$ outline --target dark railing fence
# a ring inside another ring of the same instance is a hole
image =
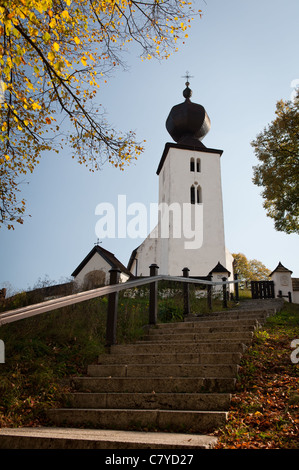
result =
[[[272,281],[251,281],[251,288],[252,298],[255,299],[266,299],[275,298],[274,286],[274,282]]]
[[[286,294],[288,295],[283,295],[281,290],[279,290],[278,293],[278,298],[284,298],[282,297],[288,298],[289,303],[292,303],[292,293],[290,291]]]
[[[133,279],[124,283],[120,283],[120,270],[115,268],[110,270],[110,284],[107,286],[73,294],[49,300],[39,303],[0,313],[0,326],[4,324],[14,322],[26,318],[55,310],[71,305],[92,299],[108,295],[108,305],[106,331],[106,346],[108,348],[116,343],[118,303],[119,292],[122,291],[147,285],[149,285],[149,324],[154,326],[157,322],[158,306],[158,281],[179,282],[183,284],[183,312],[185,317],[190,314],[190,302],[189,289],[190,285],[206,286],[207,290],[207,301],[208,309],[212,311],[212,287],[218,285],[222,286],[223,307],[227,309],[227,303],[229,295],[227,288],[229,284],[234,283],[234,300],[239,302],[238,278],[236,274],[234,280],[229,282],[227,278],[223,277],[221,282],[212,282],[212,276],[201,278],[189,277],[189,269],[186,267],[182,269],[184,275],[180,276],[157,275],[159,267],[155,264],[150,265],[150,277]]]
[[[201,281],[197,279],[189,277],[189,270],[186,266],[183,270],[183,274],[182,278],[166,276],[162,276],[161,280],[168,278],[171,280],[179,281],[183,282],[183,312],[184,316],[190,315],[190,301],[189,288],[190,284],[194,284],[203,283],[207,285],[207,303],[209,310],[212,310],[212,287],[218,283],[212,283],[212,276],[209,276]],[[107,318],[106,347],[108,348],[116,343],[117,307],[118,309],[118,292],[111,292],[109,296]],[[158,271],[159,267],[155,264],[150,265],[150,277],[153,277],[153,282],[150,283],[149,290],[149,325],[154,325],[157,323],[158,305],[158,284],[159,280]],[[222,289],[223,307],[228,308],[228,300],[229,294],[227,290],[228,281],[226,277],[222,277]],[[119,283],[120,270],[116,269],[110,269],[110,286]],[[236,273],[234,279],[235,292],[234,299],[237,303],[239,300],[238,277]]]
[[[274,281],[251,281],[251,290],[252,298],[255,299],[266,299],[275,298],[275,292]],[[293,293],[289,292],[285,295],[283,295],[281,290],[279,290],[278,293],[277,297],[279,298],[283,298],[284,297],[288,298],[289,303],[292,303],[292,294]]]

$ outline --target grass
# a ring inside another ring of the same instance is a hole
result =
[[[219,439],[217,448],[232,449],[299,449],[299,364],[292,362],[291,355],[294,350],[290,347],[293,339],[299,338],[299,305],[285,303],[283,310],[278,314],[269,319],[263,329],[257,332],[253,343],[242,358],[236,392],[233,396],[232,403],[227,424],[215,433]],[[299,351],[295,356],[299,359]]]
[[[5,343],[5,364],[0,364],[0,392],[1,396],[0,409],[0,426],[34,426],[43,421],[45,410],[59,402],[68,388],[64,385],[64,380],[67,376],[84,373],[86,363],[93,360],[103,349],[101,342],[95,339],[104,335],[101,301],[94,301],[85,306],[81,305],[80,309],[67,308],[2,326],[0,330],[0,336]]]

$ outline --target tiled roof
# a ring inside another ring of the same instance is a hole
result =
[[[216,272],[223,273],[228,273],[229,277],[230,276],[230,272],[219,262],[218,263],[214,268],[214,269],[211,270],[209,274],[211,275],[213,273],[218,273]]]
[[[288,272],[292,273],[293,272],[283,266],[280,261],[276,268],[269,276],[270,277],[276,272]]]
[[[72,274],[75,278],[78,274],[93,256],[97,253],[105,259],[107,263],[112,267],[110,268],[116,268],[120,269],[120,271],[126,274],[131,277],[134,277],[126,267],[116,258],[114,254],[103,248],[98,245],[96,245],[83,260],[74,271]]]

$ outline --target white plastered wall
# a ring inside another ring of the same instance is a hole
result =
[[[275,293],[275,297],[279,296],[279,291],[281,291],[283,296],[288,296],[288,292],[291,292],[293,296],[293,289],[291,276],[291,272],[281,272],[277,271],[272,274],[271,279],[272,279],[274,283]]]
[[[74,279],[74,281],[77,285],[79,289],[84,283],[85,276],[93,271],[101,271],[105,272],[105,285],[109,284],[110,280],[110,275],[109,270],[111,269],[111,265],[98,253],[95,253],[89,261],[85,265]],[[124,282],[128,280],[129,276],[124,273],[120,273],[120,282]]]
[[[149,266],[155,262],[159,267],[159,273],[178,276],[182,275],[182,269],[187,266],[190,271],[190,276],[206,276],[219,262],[231,272],[231,280],[233,276],[232,257],[225,246],[224,225],[220,161],[221,151],[210,152],[182,149],[178,147],[170,147],[159,175],[159,208],[164,203],[169,209],[169,238],[165,238],[165,233],[161,232],[161,225],[160,221],[154,232],[147,237],[137,250],[137,275],[149,275]],[[202,204],[190,204],[190,189],[192,185],[196,188],[201,187]],[[192,238],[188,238],[194,230],[194,211],[199,209],[199,205],[201,210],[202,218],[201,222]],[[190,227],[184,226],[184,205],[189,207],[192,212],[193,222]],[[173,233],[173,213],[180,214],[180,230],[181,236],[177,238],[178,232]],[[190,171],[190,158],[194,159],[194,171]],[[136,261],[132,265],[131,272],[136,275]],[[200,159],[200,171],[197,171],[196,159]],[[153,238],[153,233],[158,234],[158,238]],[[189,248],[186,248],[186,243],[189,243]],[[163,230],[167,228],[164,223]],[[188,234],[186,228],[190,228]]]

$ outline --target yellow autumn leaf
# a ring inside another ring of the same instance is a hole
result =
[[[50,28],[53,28],[51,29],[55,28],[56,24],[56,19],[54,18],[52,18],[49,24]]]
[[[11,58],[8,56],[6,60],[7,63],[10,69],[11,67],[12,69],[13,65]]]
[[[48,59],[51,61],[53,61],[55,57],[54,53],[52,52],[54,51],[50,51],[48,54]]]
[[[80,44],[81,41],[80,40],[77,36],[75,38],[74,36],[74,41],[77,45]]]
[[[81,59],[81,63],[85,66],[87,66],[87,59],[84,55]]]
[[[57,53],[59,50],[59,44],[56,42],[54,42],[52,48],[53,46],[53,48]]]
[[[26,79],[27,87],[28,89],[33,90],[34,90],[34,86],[33,85],[30,81],[31,80]]]
[[[41,109],[41,105],[38,105],[40,104],[36,102],[32,102],[32,109],[34,110]]]
[[[47,32],[43,35],[43,39],[46,43],[47,42],[51,39],[51,35]]]
[[[66,20],[70,18],[69,14],[67,10],[64,10],[61,14],[62,18],[66,19]]]

